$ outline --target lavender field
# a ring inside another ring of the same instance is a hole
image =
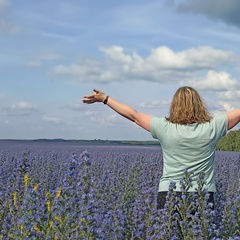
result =
[[[82,145],[72,143],[0,142],[0,239],[35,239],[72,240],[76,239],[87,240],[108,240],[116,239],[123,240],[134,239],[139,240],[154,239],[240,239],[240,152],[217,152],[215,165],[218,191],[215,196],[215,210],[206,201],[207,195],[204,186],[204,179],[200,176],[197,200],[193,202],[191,196],[185,195],[191,178],[188,172],[183,173],[182,188],[184,197],[178,201],[178,212],[172,212],[176,204],[173,191],[174,185],[170,188],[167,204],[164,210],[156,210],[156,199],[159,179],[162,171],[162,159],[160,146]]]

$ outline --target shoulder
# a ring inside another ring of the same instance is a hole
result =
[[[167,123],[168,122],[165,117],[159,117],[153,116],[151,119],[150,124],[151,126],[155,126],[155,127],[160,125],[163,124]]]
[[[216,114],[218,115],[214,115],[211,121],[212,126],[215,130],[217,132],[222,136],[226,134],[228,130],[228,119],[226,114]]]
[[[150,131],[153,137],[154,138],[158,138],[159,133],[161,133],[163,128],[167,125],[166,124],[167,120],[163,117],[157,117],[153,116],[151,119],[150,124]]]
[[[211,122],[215,124],[226,125],[228,123],[228,119],[226,114],[216,114],[215,116],[214,114],[211,120]]]

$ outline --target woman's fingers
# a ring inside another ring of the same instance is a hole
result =
[[[96,97],[96,94],[90,94],[92,95],[86,95],[82,97],[85,99],[92,99]]]
[[[83,96],[83,100],[82,98],[83,103],[87,103],[91,104],[92,103],[99,102],[103,101],[104,97],[104,93],[96,89],[94,89],[92,90],[96,93],[89,95],[87,95]]]
[[[98,98],[97,94],[92,94],[90,95],[84,96],[83,99],[83,103],[94,103],[98,101],[99,101]]]
[[[83,98],[94,98],[96,95],[97,94],[101,91],[94,89],[92,90],[96,93],[95,94],[87,95],[83,96]]]
[[[86,98],[84,97],[82,101],[84,102],[82,103],[87,103],[88,104],[93,103],[96,101],[92,98]]]
[[[96,94],[100,92],[99,90],[95,89],[92,90],[96,93]]]

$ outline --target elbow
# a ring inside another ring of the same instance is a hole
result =
[[[130,114],[127,115],[129,116],[126,116],[129,120],[135,123],[139,122],[138,121],[138,113],[135,109],[135,111],[130,113]]]
[[[137,119],[132,116],[128,119],[131,121],[135,123],[137,123]]]

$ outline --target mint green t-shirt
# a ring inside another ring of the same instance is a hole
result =
[[[159,187],[159,191],[168,191],[169,185],[172,181],[176,182],[176,191],[180,191],[180,186],[179,182],[182,178],[185,170],[193,172],[192,181],[193,186],[188,191],[194,191],[197,187],[197,180],[200,172],[205,172],[206,187],[209,192],[216,192],[214,172],[214,164],[216,144],[221,137],[227,133],[228,125],[227,115],[215,115],[211,121],[203,124],[197,123],[185,125],[175,124],[168,121],[164,118],[152,117],[150,124],[150,131],[153,137],[154,138],[158,139],[162,148],[163,156],[163,174],[160,180]]]

